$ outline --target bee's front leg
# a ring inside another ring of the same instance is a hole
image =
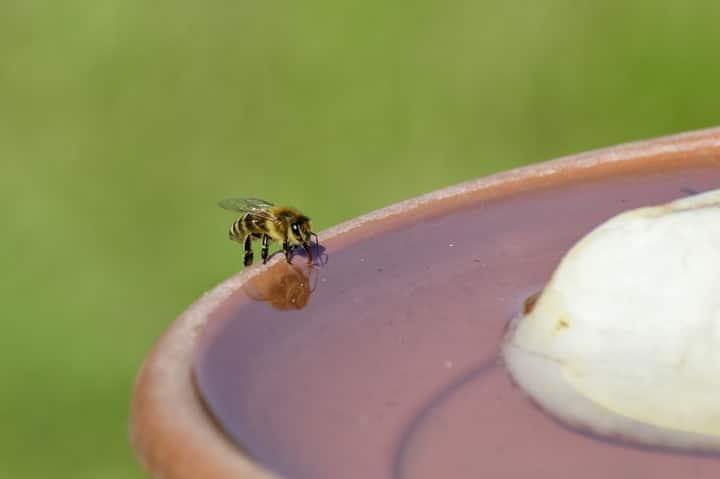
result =
[[[290,263],[292,262],[292,251],[286,239],[283,244],[283,250],[285,254],[287,262]]]
[[[308,264],[312,265],[313,263],[313,256],[312,251],[309,244],[307,243],[303,243],[303,247],[307,255],[308,259]]]

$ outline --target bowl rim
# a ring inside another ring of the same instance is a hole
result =
[[[248,281],[282,259],[277,256],[267,264],[245,269],[227,279],[205,294],[180,315],[156,342],[146,357],[136,379],[130,410],[129,437],[137,458],[151,477],[171,479],[195,479],[199,477],[246,479],[281,479],[255,462],[221,430],[194,389],[192,371],[198,339],[207,324],[209,315]],[[383,232],[397,224],[454,209],[483,200],[547,184],[554,178],[561,176],[573,181],[667,163],[680,164],[690,156],[711,156],[720,168],[720,127],[718,127],[604,148],[510,170],[458,184],[391,205],[332,227],[320,233],[324,246],[332,248],[341,247],[349,242]]]

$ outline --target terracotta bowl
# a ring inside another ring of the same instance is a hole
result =
[[[636,477],[718,477],[720,470],[718,459],[631,448],[621,441],[607,441],[566,429],[533,406],[511,383],[497,358],[506,323],[523,308],[523,301],[539,290],[566,249],[595,225],[622,210],[720,187],[720,129],[711,129],[600,150],[517,169],[447,188],[368,214],[320,233],[326,265],[305,270],[303,257],[296,257],[292,268],[277,256],[268,265],[248,267],[204,295],[173,323],[149,353],[138,375],[131,407],[130,438],[138,458],[152,477],[169,479],[315,477],[373,478],[474,477],[481,471],[493,477],[605,477],[626,473]]]

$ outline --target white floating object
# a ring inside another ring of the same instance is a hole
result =
[[[503,348],[505,361],[518,385],[546,410],[566,423],[601,435],[646,445],[720,453],[720,189],[659,206],[637,209],[620,214],[598,227],[575,245],[563,259],[532,310],[515,323]]]

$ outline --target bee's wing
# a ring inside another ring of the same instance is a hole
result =
[[[225,209],[242,213],[250,213],[257,217],[276,222],[280,222],[277,218],[271,214],[269,210],[274,206],[273,204],[264,200],[257,198],[230,198],[218,202],[218,206]]]
[[[273,207],[273,204],[264,200],[257,198],[230,198],[218,202],[218,206],[225,209],[244,213],[261,211],[262,210],[266,210]]]

